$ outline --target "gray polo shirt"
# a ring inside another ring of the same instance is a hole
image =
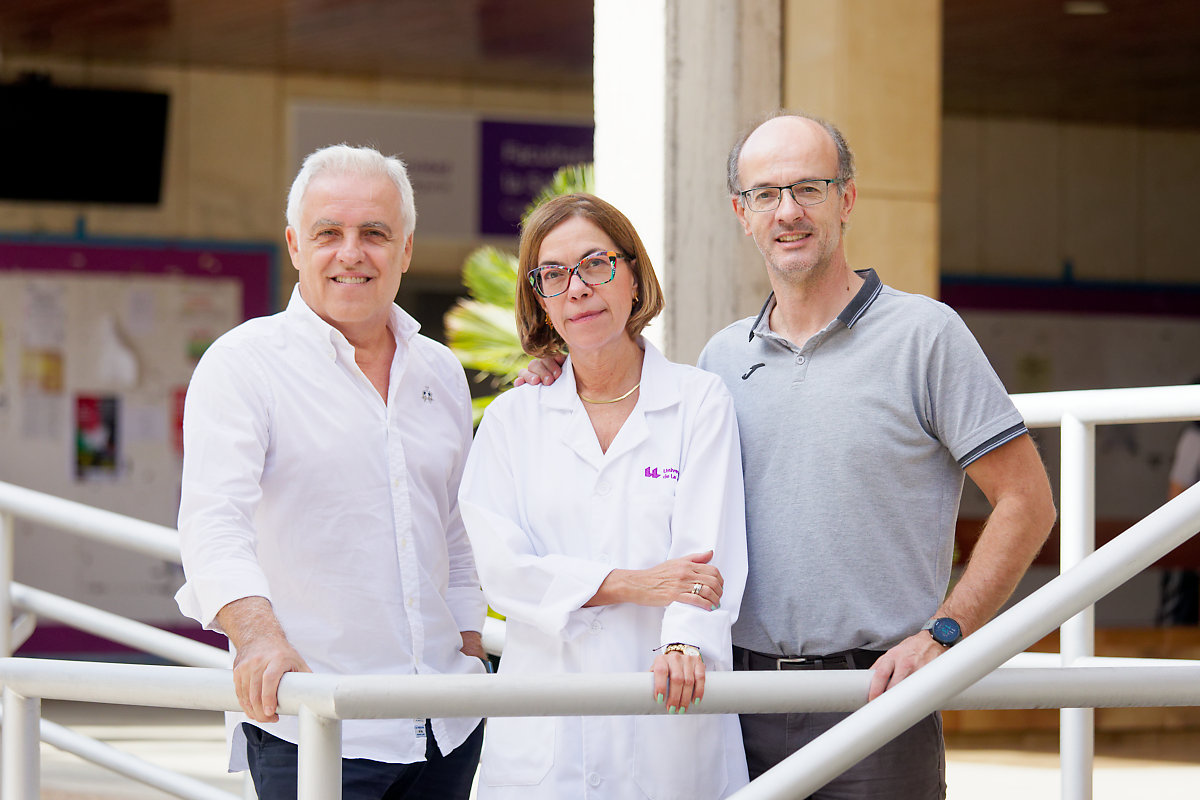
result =
[[[884,650],[916,631],[932,616],[945,594],[952,564],[953,536],[966,466],[982,455],[1027,432],[1022,419],[971,333],[952,308],[926,297],[905,293],[883,285],[873,270],[863,270],[864,285],[839,316],[800,347],[770,331],[769,320],[775,297],[770,297],[757,318],[742,319],[713,336],[700,357],[698,365],[721,376],[734,396],[741,439],[746,494],[749,578],[732,641],[743,648],[779,655],[823,655],[854,648]]]

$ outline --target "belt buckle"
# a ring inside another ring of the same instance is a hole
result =
[[[815,666],[820,660],[819,658],[799,657],[793,657],[791,658],[780,658],[776,659],[776,667],[777,671],[781,671],[785,669],[784,664],[793,664],[800,668],[811,666]]]

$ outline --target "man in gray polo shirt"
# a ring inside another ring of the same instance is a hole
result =
[[[698,365],[722,376],[734,397],[742,444],[746,492],[749,578],[738,621],[733,628],[736,669],[873,669],[872,699],[984,624],[1006,600],[1047,536],[1055,517],[1049,481],[1020,415],[966,326],[950,308],[931,299],[890,289],[872,269],[853,270],[845,257],[844,231],[856,200],[853,157],[840,132],[829,123],[804,116],[776,115],[735,144],[729,160],[729,187],[736,216],[761,251],[773,291],[757,317],[740,320],[712,337]],[[815,794],[814,798],[944,798],[944,755],[939,714],[933,714]],[[841,720],[844,713],[742,715],[752,779]],[[946,597],[964,469],[994,507],[962,578]]]

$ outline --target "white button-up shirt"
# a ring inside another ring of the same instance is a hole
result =
[[[747,571],[742,474],[736,421],[730,395],[717,376],[669,361],[646,343],[639,400],[606,452],[602,452],[587,413],[578,397],[570,360],[553,386],[519,388],[502,395],[489,408],[479,429],[459,497],[476,556],[485,592],[494,609],[508,616],[506,646],[500,669],[503,673],[646,672],[662,645],[678,641],[699,646],[708,670],[731,670],[730,626],[737,616]],[[684,798],[702,800],[723,797],[747,783],[745,759],[736,715],[666,715],[494,718],[488,721],[478,791],[480,798]],[[716,611],[676,602],[665,608],[624,603],[583,608],[613,568],[645,569],[669,559],[711,550],[724,579],[722,603]]]
[[[472,436],[470,402],[463,370],[448,349],[417,333],[418,323],[396,306],[388,326],[397,339],[386,403],[356,364],[352,345],[306,305],[296,289],[285,312],[245,323],[216,340],[198,364],[187,394],[184,418],[185,451],[179,525],[186,581],[176,597],[182,613],[217,631],[216,613],[229,602],[248,596],[267,597],[289,641],[317,674],[455,674],[483,672],[481,661],[461,654],[460,630],[481,630],[486,607],[455,498]],[[343,725],[343,756],[406,763],[425,759],[424,721],[404,720],[347,720]],[[457,747],[478,724],[478,719],[433,720],[435,735],[443,753]],[[238,715],[231,715],[231,769],[244,768],[245,752]],[[298,742],[298,719],[283,716],[277,724],[252,723],[287,741]]]

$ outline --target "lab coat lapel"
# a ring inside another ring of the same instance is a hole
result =
[[[615,458],[634,449],[650,438],[650,423],[646,414],[672,406],[680,402],[681,398],[676,384],[668,379],[667,372],[669,365],[664,356],[649,342],[642,338],[638,341],[645,351],[641,376],[639,400],[607,451],[606,457]]]
[[[543,403],[553,415],[556,431],[563,443],[594,469],[598,470],[604,457],[589,419],[576,392],[576,384],[570,359],[568,358],[563,367],[562,375],[555,383],[544,389]]]

